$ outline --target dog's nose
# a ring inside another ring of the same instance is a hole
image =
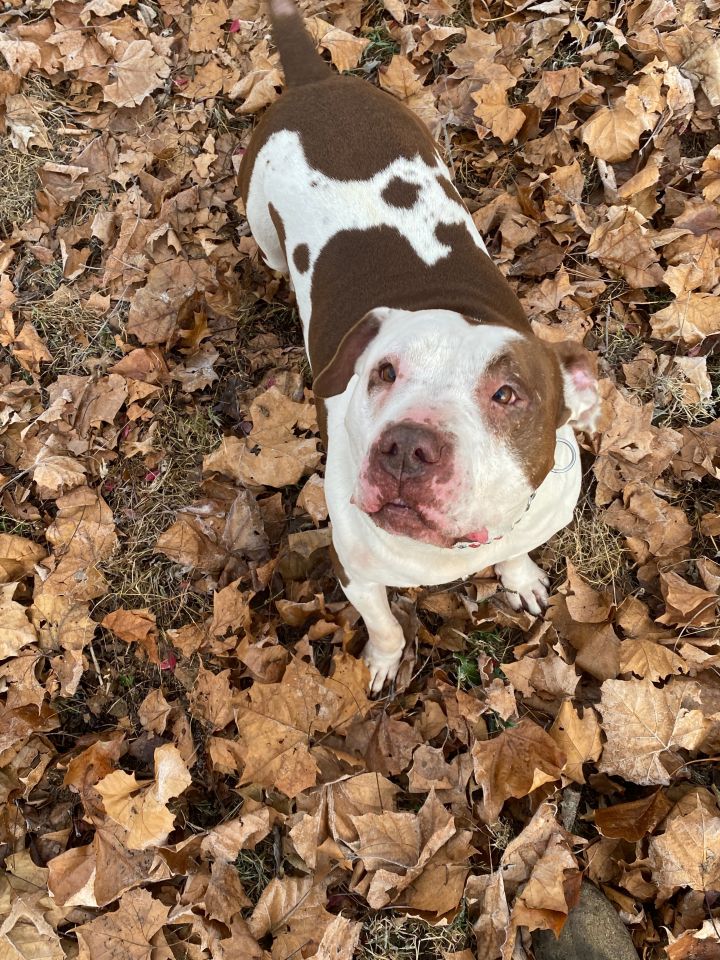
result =
[[[405,478],[418,478],[430,470],[443,459],[444,445],[441,437],[430,428],[411,423],[400,423],[388,428],[381,436],[378,445],[378,459],[383,470],[398,480]]]

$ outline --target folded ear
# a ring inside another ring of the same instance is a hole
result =
[[[581,345],[573,341],[563,341],[552,345],[559,362],[563,381],[564,395],[564,408],[561,423],[569,423],[575,428],[591,432],[596,431],[601,408],[597,379],[597,361],[595,356]]]
[[[370,311],[357,321],[341,340],[332,358],[314,378],[313,391],[316,396],[325,399],[343,393],[354,373],[357,362],[368,346],[380,330],[381,320],[375,311]]]

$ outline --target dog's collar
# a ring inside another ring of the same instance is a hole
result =
[[[557,458],[558,452],[557,447],[555,459],[556,464],[551,471],[551,473],[560,474],[564,474],[569,472],[574,467],[577,460],[577,454],[576,447],[571,442],[564,438],[556,437],[557,444],[568,449],[570,453],[570,458],[569,463],[557,467]],[[504,536],[497,536],[483,543],[467,540],[460,540],[453,545],[453,549],[477,549],[495,542],[502,540]],[[537,491],[533,491],[528,500],[525,508],[523,512],[513,524],[508,533],[512,531],[528,512],[536,495]]]
[[[504,535],[494,537],[483,543],[473,541],[463,540],[457,542],[453,545],[453,549],[479,548],[501,540],[503,539]],[[528,500],[525,508],[523,512],[513,524],[508,533],[511,533],[514,528],[522,519],[529,510],[537,492],[533,491]]]

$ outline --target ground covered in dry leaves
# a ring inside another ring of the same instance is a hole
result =
[[[310,1],[304,10],[317,42],[336,67],[378,84],[418,113],[436,134],[475,219],[543,338],[584,340],[599,356],[605,411],[601,434],[582,438],[587,482],[575,523],[540,552],[553,580],[552,603],[543,620],[510,611],[489,574],[443,589],[408,591],[395,600],[412,648],[392,697],[371,703],[357,652],[364,634],[330,572],[322,456],[299,328],[287,285],[264,268],[246,226],[234,179],[253,123],[280,91],[281,75],[258,0],[8,0],[1,15],[0,266],[0,490],[1,821],[0,956],[14,960],[291,960],[449,960],[529,958],[528,929],[560,929],[585,874],[612,898],[644,958],[718,960],[720,924],[720,673],[718,536],[720,279],[719,0],[528,0]]]

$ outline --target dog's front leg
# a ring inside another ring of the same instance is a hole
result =
[[[494,565],[494,569],[500,579],[508,601],[514,609],[520,610],[524,607],[528,612],[536,616],[541,614],[543,609],[548,606],[548,595],[549,579],[543,570],[531,560],[528,554],[524,554]]]
[[[347,597],[363,618],[368,632],[368,640],[364,648],[362,656],[370,671],[370,692],[379,693],[386,682],[395,677],[404,649],[405,641],[402,628],[391,612],[386,589],[384,585],[352,578],[343,588]]]

